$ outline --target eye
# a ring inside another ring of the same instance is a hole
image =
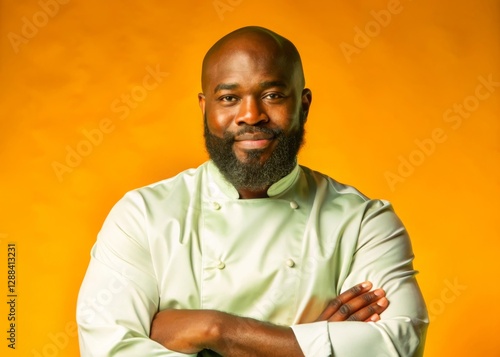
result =
[[[219,101],[228,103],[232,103],[237,101],[237,98],[234,96],[228,95],[224,95],[226,96],[221,96],[219,99]]]
[[[272,92],[274,93],[269,93],[263,96],[265,97],[262,98],[274,101],[277,101],[282,99],[285,97],[283,94],[279,93],[276,93]]]

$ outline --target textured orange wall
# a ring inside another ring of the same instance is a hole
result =
[[[432,317],[425,356],[500,356],[497,333],[500,329],[497,276],[499,269],[499,129],[500,55],[500,1],[365,0],[361,1],[207,0],[190,2],[150,0],[139,1],[53,0],[29,1],[0,0],[0,268],[2,301],[7,299],[7,244],[17,243],[16,351],[7,348],[8,303],[0,306],[0,354],[26,356],[78,356],[78,345],[74,327],[76,296],[89,259],[89,251],[108,210],[126,191],[167,177],[205,161],[201,118],[197,104],[201,58],[212,43],[230,30],[247,25],[262,25],[291,38],[303,56],[308,85],[315,96],[307,127],[307,143],[301,155],[301,162],[359,188],[369,196],[390,199],[412,235],[420,283]]]

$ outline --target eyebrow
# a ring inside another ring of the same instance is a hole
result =
[[[287,85],[284,81],[278,80],[274,81],[265,81],[260,83],[260,86],[263,88],[278,87],[282,88],[286,88],[287,86]]]
[[[240,86],[236,83],[221,83],[217,85],[214,90],[214,94],[221,90],[233,90],[239,87]]]
[[[266,81],[259,83],[259,86],[264,89],[274,87],[286,88],[288,86],[287,85],[284,81],[278,80],[274,81]],[[214,94],[221,90],[232,90],[236,89],[241,86],[240,85],[236,83],[221,83],[216,86],[214,90]]]

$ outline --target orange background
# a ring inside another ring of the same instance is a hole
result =
[[[307,80],[314,99],[307,127],[306,145],[300,156],[300,162],[355,186],[369,196],[391,200],[412,236],[420,282],[432,319],[427,338],[426,356],[500,356],[499,290],[499,159],[500,5],[498,1],[369,0],[361,1],[290,1],[236,0],[103,2],[94,0],[0,1],[0,278],[2,298],[7,300],[7,243],[17,243],[17,350],[7,349],[6,332],[0,332],[0,354],[26,356],[78,356],[78,343],[74,329],[76,297],[96,235],[111,206],[128,190],[171,176],[206,159],[202,138],[202,123],[197,101],[201,59],[208,48],[222,35],[245,25],[263,25],[291,39],[302,54]],[[7,305],[0,304],[0,331],[8,331]],[[153,82],[147,74],[155,69],[161,72]],[[84,155],[79,159],[66,153],[77,149]]]

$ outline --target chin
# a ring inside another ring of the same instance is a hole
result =
[[[270,157],[270,154],[266,154],[266,150],[258,149],[254,149],[252,150],[244,150],[243,152],[235,153],[235,155],[238,159],[239,162],[243,164],[259,164],[263,165]]]

